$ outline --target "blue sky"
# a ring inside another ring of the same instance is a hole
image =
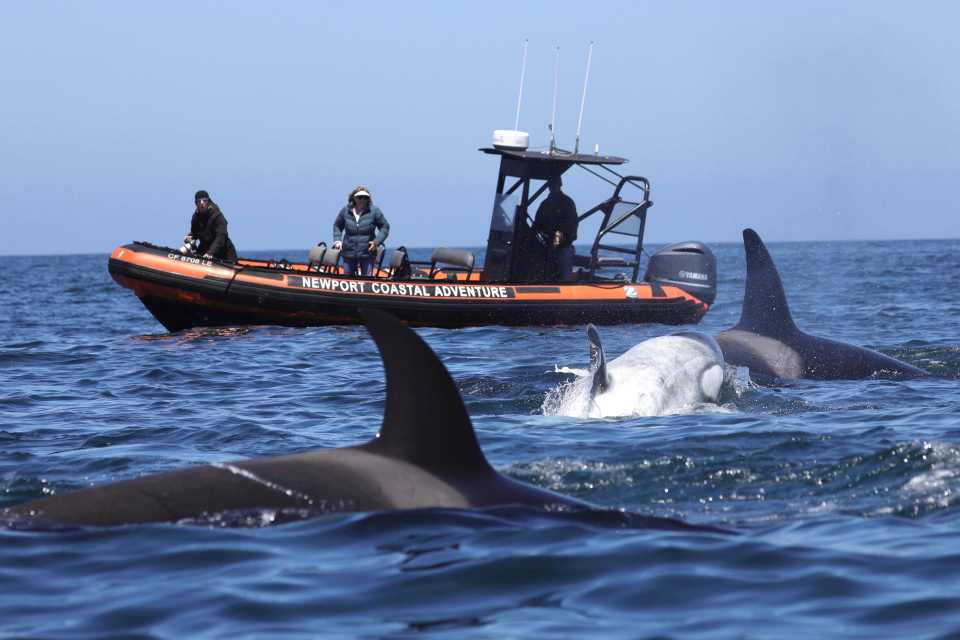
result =
[[[177,244],[187,227],[195,189],[206,188],[223,208],[239,250],[294,249],[329,238],[333,217],[354,184],[366,183],[393,226],[389,244],[465,246],[485,242],[497,161],[479,152],[496,128],[513,128],[523,39],[530,40],[521,121],[534,146],[547,145],[555,46],[561,49],[558,137],[562,146],[572,147],[589,40],[596,41],[580,147],[629,158],[628,172],[648,176],[654,188],[647,238],[653,243],[684,240],[736,241],[743,226],[753,226],[768,240],[960,238],[960,217],[954,194],[960,182],[960,5],[947,2],[732,2],[384,2],[135,2],[5,2],[0,9],[0,215],[3,219],[0,254],[105,252],[134,239]],[[585,174],[570,174],[565,187],[583,210],[606,195],[606,188]]]

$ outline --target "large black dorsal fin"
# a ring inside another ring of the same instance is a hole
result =
[[[491,469],[480,448],[471,422],[458,390],[443,364],[426,343],[412,330],[388,313],[367,309],[360,313],[381,354],[386,372],[387,397],[383,421],[378,436],[362,447],[367,450],[430,468],[450,467],[462,470]]]
[[[744,297],[740,321],[735,328],[773,337],[788,335],[798,330],[792,318],[779,274],[777,268],[763,242],[754,230],[748,228],[743,231],[744,248],[746,256],[747,272]]]
[[[610,387],[610,380],[607,372],[605,354],[600,338],[599,333],[593,324],[588,324],[586,331],[589,345],[590,357],[590,366],[592,377],[592,382],[590,394],[591,400],[599,393],[605,392]]]

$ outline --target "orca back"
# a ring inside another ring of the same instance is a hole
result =
[[[744,298],[740,321],[737,325],[719,334],[717,340],[728,364],[749,367],[751,374],[780,379],[858,379],[876,375],[924,376],[928,373],[909,364],[868,349],[806,334],[797,327],[791,315],[779,273],[767,249],[757,233],[749,228],[743,231],[747,270]]]

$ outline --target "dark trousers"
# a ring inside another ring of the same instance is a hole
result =
[[[559,273],[559,279],[562,281],[571,281],[573,274],[573,263],[575,252],[573,245],[567,246],[556,249],[556,255]]]
[[[361,275],[368,276],[372,274],[374,259],[371,255],[366,257],[356,258],[343,257],[345,275],[349,276],[354,275]]]

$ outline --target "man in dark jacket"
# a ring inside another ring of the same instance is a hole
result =
[[[561,281],[569,280],[572,274],[574,253],[573,243],[577,237],[578,218],[575,203],[571,198],[562,192],[562,181],[559,175],[548,178],[549,194],[538,208],[532,229],[544,235],[552,258],[551,271],[556,270]]]
[[[185,245],[195,241],[199,242],[198,253],[202,253],[204,258],[210,259],[214,258],[225,261],[236,262],[237,258],[237,252],[227,233],[227,220],[220,210],[217,204],[212,201],[206,191],[200,190],[195,193],[195,202],[196,208],[191,220],[190,232],[184,239]]]
[[[346,275],[371,275],[378,250],[389,234],[390,226],[380,209],[372,204],[372,200],[369,190],[362,185],[355,188],[348,197],[348,204],[339,211],[333,225],[333,248],[341,250]]]

